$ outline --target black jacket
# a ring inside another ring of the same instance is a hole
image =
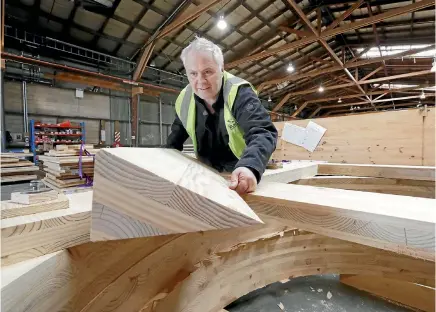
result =
[[[232,110],[233,115],[244,133],[244,138],[247,146],[243,153],[242,157],[238,160],[231,151],[228,144],[229,138],[225,125],[224,116],[224,102],[222,92],[222,88],[216,103],[213,106],[215,113],[211,114],[204,101],[194,94],[196,105],[196,131],[198,158],[203,162],[221,172],[224,171],[231,172],[238,167],[247,167],[251,169],[259,181],[265,170],[267,164],[276,147],[277,139],[278,135],[277,130],[273,124],[268,113],[261,103],[257,96],[250,86],[241,86],[238,91]],[[171,127],[171,132],[167,140],[167,147],[177,149],[181,151],[184,143],[189,136],[177,115]]]

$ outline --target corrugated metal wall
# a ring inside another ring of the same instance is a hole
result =
[[[86,136],[86,143],[97,144],[100,138],[100,121],[105,120],[106,139],[105,144],[109,145],[113,143],[115,127],[115,121],[119,121],[121,136],[121,145],[126,146],[131,146],[130,119],[130,100],[125,93],[111,91],[109,96],[87,92],[85,92],[83,98],[76,98],[74,89],[66,89],[38,84],[27,83],[27,96],[29,120],[33,119],[48,123],[55,123],[67,120],[74,122],[85,122]],[[138,146],[157,146],[165,143],[175,116],[174,104],[176,99],[176,95],[162,95],[161,99],[162,125],[162,134],[160,128],[160,120],[159,97],[141,96],[138,111],[139,125],[138,134]],[[4,97],[6,121],[6,131],[23,133],[23,115],[22,83],[7,81],[4,86],[5,93]]]

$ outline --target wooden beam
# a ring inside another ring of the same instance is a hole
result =
[[[24,216],[19,216],[2,220],[1,225],[2,247],[1,254],[1,258],[2,265],[7,265],[47,254],[73,246],[84,243],[89,241],[89,235],[91,216],[91,204],[92,192],[84,192],[71,195],[75,198],[74,203],[69,206],[69,208],[37,213],[32,215]]]
[[[114,149],[102,149],[96,156],[96,162],[94,172],[94,186],[91,237],[91,241],[123,239],[210,230],[261,224],[262,222],[250,208],[241,199],[236,192],[229,189],[227,181],[203,165],[175,150],[150,148],[118,148]],[[207,191],[212,188],[218,191],[214,193]]]
[[[51,211],[62,209],[66,209],[69,207],[69,203],[68,198],[61,194],[59,194],[59,199],[57,192],[53,191],[56,192],[56,198],[42,202],[38,202],[28,201],[27,200],[28,204],[24,204],[25,200],[20,200],[23,198],[18,198],[21,203],[17,203],[11,200],[1,202],[1,219],[13,218],[18,216],[22,216],[29,215],[42,212]],[[15,195],[15,201],[17,198]]]
[[[334,20],[326,29],[326,30],[330,30],[335,28],[337,26],[344,20],[349,16],[358,8],[361,6],[364,1],[365,0],[358,0],[346,11],[339,17]]]
[[[361,81],[365,80],[372,76],[385,67],[381,66],[380,66],[374,70],[362,78]]]
[[[387,194],[409,196],[435,199],[435,181],[426,181],[403,179],[366,177],[344,176],[329,176],[319,176],[301,179],[292,183],[295,184],[322,187],[369,192]]]
[[[315,35],[310,37],[304,38],[300,40],[286,44],[280,47],[272,49],[262,52],[231,62],[226,65],[226,69],[231,69],[241,64],[265,58],[269,56],[300,47],[315,42],[320,38],[325,39],[352,30],[376,23],[389,18],[419,10],[434,5],[434,0],[422,0],[422,1],[387,11],[384,13],[380,14],[351,23],[344,26],[335,28],[330,30],[324,31],[318,36]],[[288,0],[291,5],[292,1]]]
[[[363,55],[369,51],[372,47],[370,44],[369,46],[368,46],[365,48],[359,53],[348,62],[353,62],[357,60]]]
[[[411,50],[403,52],[398,54],[392,55],[354,62],[349,62],[345,63],[343,67],[339,66],[334,66],[326,68],[319,70],[315,70],[300,74],[296,74],[288,75],[284,77],[270,80],[262,82],[263,85],[276,84],[282,83],[288,81],[294,81],[303,78],[310,77],[314,77],[319,75],[333,72],[341,70],[344,68],[349,68],[360,67],[366,65],[382,62],[382,61],[397,58],[414,54],[421,52],[428,51],[434,49],[434,44],[432,46],[425,48]]]
[[[292,95],[288,94],[286,95],[285,95],[281,101],[273,108],[272,112],[276,112],[288,101],[291,96]]]
[[[321,234],[369,246],[383,249],[431,261],[435,261],[435,232],[436,218],[434,212],[435,199],[420,198],[383,194],[377,194],[335,189],[329,189],[298,185],[267,182],[269,183],[260,183],[256,191],[243,197],[258,215],[268,215],[276,218],[288,220],[290,224],[299,228]]]
[[[413,72],[391,76],[378,78],[369,80],[359,81],[356,83],[360,85],[374,83],[376,82],[380,82],[388,80],[394,80],[404,78],[419,76],[430,74],[431,74],[431,70],[425,70],[423,71]],[[318,88],[313,88],[308,90],[298,91],[292,93],[288,93],[288,95],[293,96],[308,94],[318,92]],[[347,84],[331,86],[327,87],[324,88],[325,91],[334,90],[349,87],[356,85],[353,83],[347,83]]]
[[[382,277],[376,277],[368,275],[340,275],[340,282],[344,284],[382,298],[391,302],[414,309],[412,310],[419,309],[420,311],[431,312],[435,311],[435,289],[430,287],[413,283],[400,281]]]
[[[349,176],[372,177],[384,178],[403,179],[426,181],[435,181],[435,168],[430,166],[413,166],[381,165],[351,164],[318,164],[318,175],[345,175]]]
[[[126,85],[110,81],[92,77],[65,72],[57,72],[54,74],[48,73],[44,73],[44,77],[50,79],[61,81],[74,83],[91,86],[96,86],[102,88],[124,92],[130,92],[131,87]]]
[[[308,104],[308,102],[306,102],[304,103],[298,107],[298,108],[292,115],[292,117],[297,117],[301,112]]]
[[[194,8],[189,8],[168,25],[156,36],[156,40],[167,36],[171,33],[184,26],[192,21],[196,19],[202,14],[213,7],[215,5],[221,1],[219,0],[207,0],[200,4]]]
[[[153,52],[153,50],[155,46],[155,42],[152,42],[144,49],[141,55],[137,64],[137,66],[133,75],[133,80],[136,81],[140,80],[144,72],[148,62]]]
[[[316,34],[319,36],[321,32],[322,24],[322,18],[321,11],[321,7],[318,7],[317,10],[317,29]]]
[[[365,274],[434,286],[434,263],[351,243],[345,241],[297,230],[266,216],[264,224],[251,227],[137,239],[83,244],[39,259],[35,262],[23,262],[14,267],[2,267],[2,312],[41,311],[107,311],[115,308],[121,311],[202,311],[219,311],[237,298],[251,291],[277,281],[299,276],[322,274]],[[220,275],[227,277],[221,280]]]
[[[340,99],[338,98],[345,99],[354,98],[362,96],[363,94],[358,93],[356,94],[344,95],[318,99],[312,100],[307,100],[308,104],[318,103],[332,101]],[[393,92],[396,92],[401,93],[402,90],[419,90],[422,88],[427,87],[424,85],[420,85],[416,87],[403,88],[397,90],[393,90]],[[374,95],[385,94],[387,90],[381,90],[379,91],[375,91],[369,92],[366,94],[370,95]]]
[[[280,26],[277,28],[283,31],[291,34],[295,34],[300,37],[306,37],[311,35],[311,33],[309,32],[296,29],[288,27],[289,26]]]

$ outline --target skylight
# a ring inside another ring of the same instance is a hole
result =
[[[378,87],[381,89],[398,89],[407,88],[418,87],[418,85],[414,84],[382,84]],[[421,90],[422,89],[426,91],[435,91],[436,89],[435,85],[431,87],[422,88],[418,88]]]
[[[382,56],[393,55],[407,51],[416,49],[425,48],[431,45],[399,45],[397,46],[379,46],[382,53]],[[436,56],[436,49],[430,49],[432,50],[425,51],[412,55],[404,56],[404,58],[431,58]],[[361,58],[371,58],[380,57],[380,53],[378,47],[371,47],[366,53],[361,56]],[[358,53],[362,52],[365,48],[358,48],[357,51]]]

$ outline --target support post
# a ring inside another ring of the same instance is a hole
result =
[[[163,136],[162,119],[162,101],[160,95],[159,97],[159,123],[160,139],[160,144],[162,147],[163,143]]]
[[[138,112],[139,94],[135,94],[137,95],[132,95],[131,100],[131,134],[132,146],[137,146],[138,144],[137,136],[138,122]]]

